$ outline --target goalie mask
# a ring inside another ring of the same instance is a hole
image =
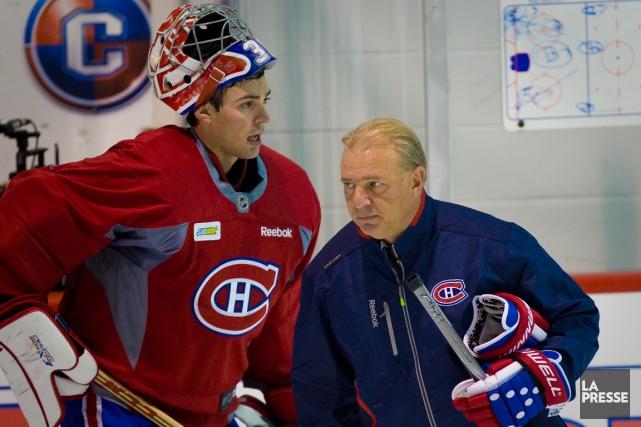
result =
[[[253,37],[248,27],[237,15],[236,11],[226,6],[210,4],[203,5],[184,5],[175,9],[158,29],[149,51],[148,57],[147,72],[158,98],[175,110],[184,115],[208,101],[216,91],[242,80],[247,79],[264,69],[270,68],[276,61],[266,47]]]

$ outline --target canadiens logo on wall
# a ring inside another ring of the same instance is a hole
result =
[[[87,111],[99,111],[113,109],[133,99],[147,86],[146,61],[150,40],[149,5],[146,0],[41,0],[36,2],[29,16],[24,37],[27,60],[34,75],[47,92],[66,105]]]
[[[249,332],[258,326],[266,316],[269,309],[270,296],[276,287],[279,269],[276,265],[248,259],[234,259],[222,263],[209,272],[199,285],[193,299],[193,306],[194,314],[202,325],[211,330],[224,335],[238,336]]]

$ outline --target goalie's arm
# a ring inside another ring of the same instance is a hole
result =
[[[131,169],[137,169],[141,177],[151,173],[150,166],[132,159],[124,148],[119,150],[113,149],[98,157],[49,168],[42,168],[23,172],[13,179],[0,200],[0,227],[2,234],[0,241],[0,295],[13,297],[48,293],[60,279],[113,241],[113,227],[118,224],[124,227],[152,227],[169,225],[173,219],[173,208],[158,188],[154,192],[145,187],[145,182],[132,178]]]

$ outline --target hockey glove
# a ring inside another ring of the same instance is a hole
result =
[[[4,305],[0,318],[5,317],[0,323],[0,367],[5,373],[22,411],[30,426],[41,426],[48,427],[58,425],[63,416],[62,396],[82,395],[97,374],[97,365],[92,355],[73,338],[69,334],[54,317],[54,313],[47,306],[36,304],[26,308],[10,302]]]
[[[535,310],[531,308],[524,300],[508,293],[476,295],[473,300],[473,320],[464,337],[464,343],[477,358],[484,360],[495,360],[508,355],[522,348],[536,347],[547,338],[548,322]]]
[[[471,379],[459,383],[452,391],[453,406],[464,414],[467,419],[480,427],[494,427],[523,426],[546,408],[549,410],[548,417],[555,416],[571,398],[571,389],[567,378],[560,364],[562,357],[557,351],[529,349],[518,351],[510,356],[491,364],[487,370],[488,376],[483,380],[475,381]]]

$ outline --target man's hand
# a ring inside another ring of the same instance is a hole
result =
[[[549,411],[549,416],[557,415],[562,408],[571,398],[571,390],[570,385],[560,364],[562,357],[557,351],[529,349],[518,351],[510,356],[493,363],[487,369],[488,376],[482,381],[467,380],[458,384],[452,391],[453,406],[464,414],[467,419],[480,427],[494,427],[523,426],[547,407]]]

